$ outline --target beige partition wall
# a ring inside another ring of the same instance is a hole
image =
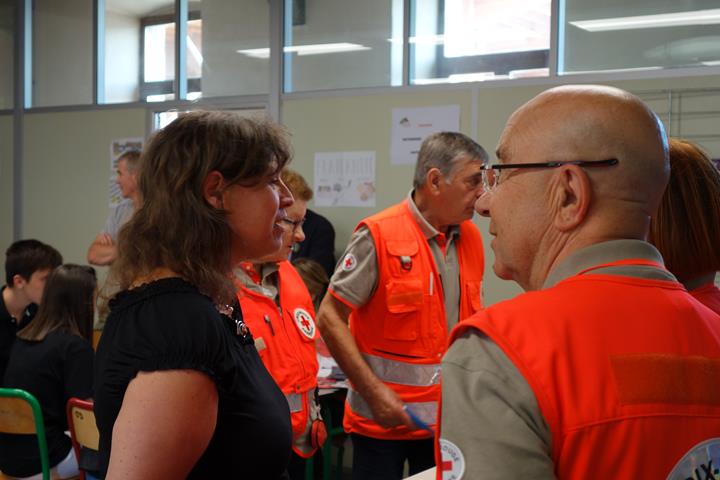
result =
[[[3,208],[0,208],[0,257],[4,258],[5,249],[12,243],[13,237],[13,124],[13,115],[0,115],[0,204]],[[4,284],[4,273],[3,278],[0,284]]]
[[[110,171],[110,146],[113,139],[144,136],[146,118],[145,109],[113,109],[56,113],[38,113],[25,116],[23,189],[23,236],[37,238],[54,246],[62,253],[66,262],[86,263],[87,248],[103,226],[108,213],[108,195]]]
[[[335,249],[337,253],[342,252],[355,226],[360,219],[402,199],[410,189],[413,170],[412,166],[395,166],[390,163],[391,113],[394,107],[416,107],[458,104],[461,108],[461,131],[474,136],[493,156],[497,141],[509,115],[519,106],[550,85],[515,86],[483,84],[465,88],[441,90],[432,89],[410,93],[389,93],[285,99],[283,106],[283,121],[291,131],[296,154],[293,166],[305,176],[312,185],[314,178],[314,156],[316,152],[355,151],[376,151],[377,203],[376,208],[352,208],[346,207],[316,208],[334,224],[337,234]],[[649,103],[668,124],[667,104],[657,100],[657,91],[671,91],[675,94],[693,89],[720,89],[720,80],[715,77],[702,77],[614,82],[617,86],[648,97]],[[720,121],[719,116],[693,115],[686,109],[681,123],[679,111],[674,113],[674,121],[668,125],[670,132],[675,135],[682,124],[687,128],[681,133],[689,135],[709,134],[692,139],[704,146],[715,158],[720,158]],[[492,272],[493,254],[489,247],[490,239],[487,234],[487,219],[475,217],[485,239],[486,269],[484,298],[487,305],[514,296],[522,291],[512,282],[500,280]],[[717,97],[718,105],[713,109],[720,112],[720,96]],[[678,110],[677,99],[671,100],[674,109]],[[477,131],[472,131],[473,123],[477,123]]]

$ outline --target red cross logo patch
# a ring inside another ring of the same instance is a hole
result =
[[[341,267],[343,271],[349,272],[355,269],[357,265],[357,261],[356,257],[351,253],[347,253],[349,254],[346,254],[342,261],[342,263]]]
[[[441,456],[441,463],[437,467],[442,473],[442,480],[458,480],[462,478],[465,468],[465,461],[462,452],[457,445],[445,439],[441,438],[439,441],[439,445]]]
[[[313,319],[311,315],[305,310],[301,308],[296,308],[293,313],[294,318],[295,322],[301,333],[310,339],[314,339],[316,330],[315,324]]]

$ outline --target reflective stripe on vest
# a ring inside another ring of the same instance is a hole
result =
[[[413,364],[367,354],[362,354],[365,360],[378,378],[386,382],[403,385],[423,387],[440,384],[440,374],[441,364]]]
[[[406,402],[406,405],[420,420],[429,425],[435,425],[437,421],[438,402]],[[350,388],[347,393],[347,401],[352,411],[358,415],[369,419],[373,419],[372,411],[367,403],[359,393]]]
[[[285,394],[285,397],[288,403],[291,413],[299,412],[303,410],[303,397],[307,395],[310,406],[313,402],[315,389],[314,388],[310,390],[303,394],[291,393]]]

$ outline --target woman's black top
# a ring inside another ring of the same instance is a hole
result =
[[[68,428],[66,417],[66,404],[69,398],[74,397],[85,399],[93,397],[93,350],[90,342],[82,337],[63,331],[49,332],[43,341],[32,341],[17,339],[12,346],[3,382],[3,387],[23,389],[34,395],[40,404],[44,420],[50,465],[55,466],[67,456],[71,449],[71,439],[64,433]],[[13,476],[30,476],[42,472],[36,435],[22,435],[0,434],[0,471]]]
[[[95,415],[100,434],[100,473],[106,474],[111,450],[112,430],[129,383],[139,371],[148,372],[166,370],[197,370],[209,376],[217,387],[219,398],[217,425],[209,445],[187,478],[249,478],[276,479],[285,478],[285,470],[291,451],[292,432],[287,401],[265,368],[245,327],[238,306],[234,310],[233,318],[220,314],[211,300],[190,283],[178,278],[166,278],[120,293],[110,302],[110,311],[96,354],[95,385]]]

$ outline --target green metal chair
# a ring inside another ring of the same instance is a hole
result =
[[[42,469],[43,480],[51,480],[49,460],[43,416],[38,400],[31,394],[24,390],[8,388],[0,388],[0,432],[14,434],[33,434],[37,437]]]

